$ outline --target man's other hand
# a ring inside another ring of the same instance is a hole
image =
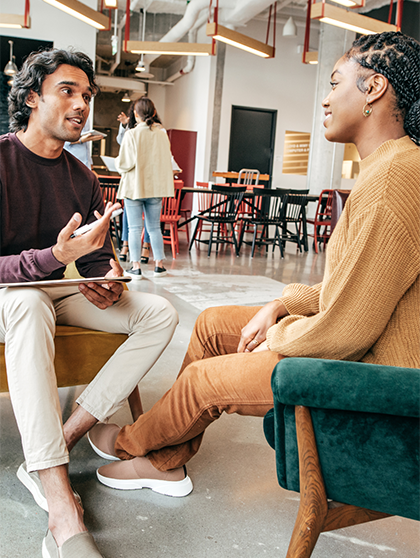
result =
[[[79,287],[80,292],[94,305],[101,309],[105,309],[114,304],[120,297],[124,288],[122,283],[118,282],[112,282],[112,277],[119,277],[123,276],[123,270],[119,264],[119,263],[112,259],[110,260],[111,270],[106,275],[105,277],[110,279],[110,282],[105,284],[90,283],[86,284],[80,284]]]
[[[66,266],[70,263],[87,254],[101,248],[104,244],[109,228],[110,217],[113,211],[121,207],[120,203],[114,203],[108,202],[103,217],[96,211],[95,215],[98,221],[95,227],[88,232],[73,238],[71,236],[80,225],[81,221],[81,217],[79,213],[75,213],[66,226],[60,232],[57,238],[57,244],[52,248],[53,254],[57,260]]]

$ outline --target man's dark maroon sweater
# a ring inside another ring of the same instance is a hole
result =
[[[76,211],[82,215],[81,225],[95,221],[94,210],[98,210],[102,215],[104,208],[100,187],[96,176],[71,154],[64,150],[58,158],[54,159],[43,158],[28,150],[14,134],[4,134],[0,140],[0,282],[14,282],[62,278],[65,268],[53,255],[52,248],[56,243],[59,232],[68,222]],[[76,265],[81,275],[85,277],[104,276],[110,269],[109,259],[114,257],[110,238],[108,234],[104,247],[77,260]]]

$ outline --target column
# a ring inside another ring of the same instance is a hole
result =
[[[333,189],[341,187],[341,178],[344,149],[344,144],[334,143],[327,141],[324,136],[324,110],[321,104],[330,91],[330,77],[335,64],[340,57],[348,50],[355,39],[356,33],[321,22],[318,58],[318,66],[315,97],[314,117],[313,119],[308,167],[307,184],[311,194],[317,195],[324,189]]]

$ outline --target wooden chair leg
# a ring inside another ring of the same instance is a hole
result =
[[[322,476],[310,412],[308,408],[297,405],[295,409],[297,438],[298,442],[300,477],[300,507],[286,558],[309,558],[321,532],[328,512],[328,506],[324,483]]]
[[[143,412],[142,404],[139,389],[137,385],[136,387],[130,395],[129,394],[128,400],[132,416],[134,421],[136,421]]]
[[[295,411],[299,459],[300,481],[300,507],[286,558],[309,558],[321,532],[325,532],[384,518],[391,515],[350,505],[333,502],[328,502],[317,450],[315,437],[310,412],[308,408],[301,406],[296,406]]]

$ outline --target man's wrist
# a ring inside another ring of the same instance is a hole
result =
[[[64,257],[63,256],[63,255],[58,247],[58,245],[57,244],[52,247],[52,253],[56,260],[64,266],[66,266],[71,262],[66,262]]]

